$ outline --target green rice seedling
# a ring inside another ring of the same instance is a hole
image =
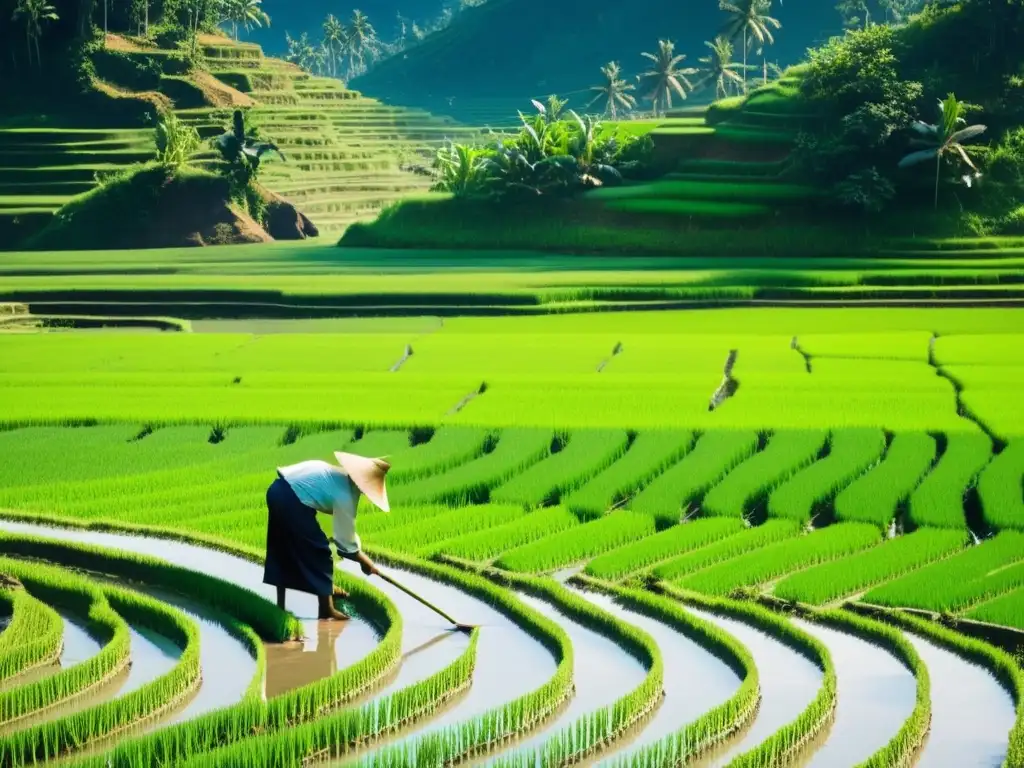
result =
[[[1017,715],[1014,725],[1010,732],[1008,753],[1003,763],[1005,767],[1024,765],[1024,672],[1011,655],[1004,651],[978,639],[966,636],[942,625],[902,611],[893,611],[886,614],[885,619],[924,637],[954,653],[990,670],[995,677],[1013,697]]]
[[[360,535],[370,540],[406,526],[427,521],[429,519],[448,514],[453,511],[453,507],[443,504],[404,506],[395,506],[390,513],[383,513],[368,504],[361,504],[358,513],[357,524]],[[330,523],[326,519],[323,524]]]
[[[583,716],[547,738],[539,747],[496,758],[494,764],[502,768],[531,768],[538,765],[561,765],[579,761],[626,731],[654,707],[662,694],[664,668],[661,654],[654,640],[646,633],[570,591],[551,579],[526,579],[519,577],[512,579],[513,584],[533,593],[557,607],[560,612],[612,640],[647,669],[644,680],[635,688],[610,706]]]
[[[735,758],[729,765],[747,768],[784,764],[812,736],[825,726],[836,705],[836,679],[834,666],[828,650],[825,645],[784,618],[759,605],[717,597],[706,597],[665,584],[664,589],[668,596],[710,611],[748,623],[778,640],[802,655],[823,671],[823,680],[816,696],[798,717],[775,733],[757,747]]]
[[[598,579],[615,581],[659,563],[689,552],[730,536],[743,529],[742,521],[728,518],[707,518],[684,523],[666,529],[654,535],[626,545],[591,560],[584,569],[586,574]]]
[[[0,589],[0,605],[11,619],[0,634],[0,681],[7,680],[33,667],[55,660],[59,656],[62,640],[63,624],[59,615],[50,607],[20,588]]]
[[[33,765],[84,747],[93,741],[134,725],[173,706],[198,685],[200,677],[200,651],[198,630],[195,624],[178,610],[167,607],[147,596],[112,587],[104,587],[103,592],[112,607],[134,626],[147,628],[170,640],[181,650],[181,656],[171,671],[135,690],[82,711],[0,737],[0,748],[7,757],[6,764],[14,766]]]
[[[1024,534],[1007,530],[960,553],[922,568],[870,591],[863,596],[863,602],[892,607],[912,607],[942,612],[961,609],[972,602],[977,602],[979,591],[984,595],[984,585],[989,576],[998,576],[994,572],[1024,561]]]
[[[762,525],[743,529],[723,539],[667,560],[653,568],[654,575],[662,579],[672,581],[751,551],[797,536],[801,530],[798,524],[790,520],[768,520]]]
[[[85,622],[90,632],[101,644],[100,652],[86,660],[52,675],[0,693],[0,723],[11,723],[33,713],[49,708],[98,684],[121,671],[129,662],[130,635],[127,624],[111,608],[103,594],[85,579],[51,567],[4,558],[0,563],[0,571],[18,578],[33,596],[49,604],[58,605]]]
[[[822,514],[837,492],[879,459],[885,449],[885,434],[879,429],[849,428],[834,431],[829,439],[829,454],[824,458],[799,471],[775,489],[770,495],[768,501],[768,515],[774,517],[789,517],[801,522],[810,521]]]
[[[798,336],[800,348],[816,361],[820,358],[838,358],[886,360],[907,360],[928,363],[929,345],[932,335],[930,331],[904,331],[898,332],[845,334],[841,333],[811,334],[802,334]]]
[[[907,517],[914,526],[931,526],[962,530],[966,524],[964,513],[965,498],[976,482],[979,474],[988,463],[992,454],[992,444],[988,435],[967,433],[948,435],[945,451],[940,460],[910,496]]]
[[[643,590],[624,589],[585,577],[577,577],[583,584],[609,593],[625,606],[669,625],[715,655],[734,671],[741,680],[738,690],[727,700],[676,732],[652,744],[610,761],[613,768],[653,768],[659,766],[684,764],[689,758],[723,740],[745,724],[754,714],[759,698],[758,671],[748,650],[727,632],[683,609],[675,602]]]
[[[835,515],[838,520],[845,521],[870,522],[885,530],[889,528],[898,512],[898,508],[910,495],[931,467],[935,457],[936,449],[935,439],[926,433],[909,432],[898,434],[893,438],[883,461],[846,488],[835,499]]]
[[[536,464],[517,474],[493,490],[490,495],[491,500],[498,503],[519,504],[529,507],[557,502],[562,493],[580,486],[590,476],[608,467],[625,452],[628,444],[628,434],[623,430],[576,430],[569,434],[568,441],[562,449]]]
[[[632,511],[653,515],[659,522],[660,528],[678,523],[683,511],[737,465],[757,450],[758,438],[757,433],[727,430],[717,430],[705,433],[698,440],[692,451],[682,460],[657,477],[631,500],[629,507]]]
[[[587,482],[561,499],[563,505],[582,519],[592,519],[598,517],[610,508],[633,496],[654,477],[683,456],[693,446],[692,432],[652,430],[639,433],[631,443],[623,456],[602,471],[589,478]]]
[[[863,552],[796,572],[780,581],[773,589],[773,594],[784,599],[819,605],[845,598],[878,584],[884,583],[961,550],[968,542],[964,531],[923,528],[913,533],[893,538]]]
[[[709,515],[743,517],[749,514],[753,505],[796,472],[814,461],[824,446],[827,434],[822,432],[802,431],[782,431],[774,434],[763,451],[739,465],[707,493],[701,506],[702,512]]]
[[[397,452],[410,448],[411,433],[404,430],[371,430],[363,435],[359,440],[349,446],[354,451],[361,455],[371,457],[382,457],[386,458]]]
[[[659,198],[685,200],[720,200],[724,201],[745,200],[761,203],[773,203],[796,200],[804,200],[815,194],[814,189],[803,185],[753,181],[742,184],[722,182],[683,180],[657,181],[645,184],[602,188],[591,192],[587,197],[605,200],[618,200]]]
[[[864,768],[886,768],[911,762],[920,749],[927,734],[931,721],[930,679],[927,667],[911,644],[903,634],[882,623],[846,612],[837,610],[809,613],[808,618],[836,628],[885,649],[906,667],[915,677],[915,706],[894,737],[884,746],[858,766]]]
[[[716,595],[727,595],[739,588],[759,585],[793,571],[844,557],[880,544],[882,540],[877,529],[872,525],[851,523],[831,526],[815,532],[780,542],[768,547],[741,555],[716,566],[701,571],[676,582],[685,589]]]
[[[617,511],[595,521],[554,534],[542,540],[527,544],[507,552],[496,561],[496,566],[507,570],[525,572],[544,572],[567,566],[606,552],[656,532],[654,520],[649,516],[626,511]]]
[[[1024,589],[1020,588],[1016,590],[990,600],[966,612],[964,616],[968,618],[1000,625],[1024,629]]]
[[[487,429],[476,427],[463,427],[446,425],[439,428],[433,433],[429,441],[414,445],[402,451],[397,451],[388,458],[393,467],[388,476],[389,481],[396,484],[411,481],[432,474],[442,472],[482,455],[487,447],[491,432]]]
[[[979,364],[1024,365],[1024,334],[1018,332],[993,335],[983,335],[970,333],[947,335],[940,335],[936,340],[934,353],[936,362],[941,365],[974,365]]]
[[[488,504],[455,508],[448,513],[426,518],[420,522],[414,522],[374,536],[367,543],[392,551],[428,553],[434,551],[444,541],[464,535],[486,530],[522,518],[525,513],[521,506]]]
[[[475,660],[478,634],[475,630],[466,649],[453,662],[426,679],[401,689],[389,697],[376,699],[364,705],[324,716],[303,724],[240,740],[228,746],[200,754],[180,764],[189,768],[208,768],[244,765],[256,768],[296,763],[328,756],[339,758],[361,746],[430,714],[470,684]]]
[[[512,521],[483,530],[462,535],[443,541],[431,549],[434,555],[443,555],[474,562],[490,561],[503,553],[579,526],[578,518],[563,507],[552,507],[538,510]]]
[[[1011,443],[997,456],[991,462],[981,474],[978,483],[978,492],[984,521],[995,530],[1013,529],[1024,530],[1024,496],[1021,491],[1024,474],[1024,440],[1018,440]]]
[[[493,450],[473,460],[442,473],[423,478],[415,482],[396,486],[392,492],[392,500],[397,504],[483,500],[491,489],[510,477],[542,459],[550,452],[553,436],[551,430],[511,427],[502,431]]]
[[[596,333],[534,335],[515,332],[499,333],[490,334],[470,333],[438,333],[423,337],[415,346],[415,353],[403,367],[403,372],[420,374],[431,373],[469,373],[489,381],[492,377],[504,375],[517,375],[525,371],[550,374],[581,374],[592,373],[603,359],[611,353],[618,340],[612,336]]]
[[[6,556],[32,558],[69,567],[126,578],[188,596],[202,595],[204,603],[217,610],[235,617],[243,623],[252,627],[261,637],[277,642],[300,636],[301,627],[295,617],[251,591],[216,578],[153,558],[102,547],[64,542],[43,537],[0,532],[0,549]]]

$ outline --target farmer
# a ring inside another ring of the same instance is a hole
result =
[[[286,588],[318,595],[319,602],[318,619],[342,620],[350,618],[333,605],[333,596],[349,596],[333,584],[334,564],[329,542],[316,520],[316,512],[333,515],[333,539],[341,556],[359,563],[364,574],[370,575],[379,573],[374,563],[361,549],[360,539],[355,529],[356,508],[361,493],[384,512],[390,511],[384,479],[390,466],[385,460],[335,452],[339,466],[316,459],[278,468],[277,477],[267,490],[268,523],[264,583],[277,586],[277,605],[284,610]]]

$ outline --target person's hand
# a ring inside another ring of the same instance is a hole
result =
[[[375,565],[371,561],[365,560],[360,562],[361,569],[364,575],[368,576],[375,575],[379,575],[379,571]]]
[[[351,598],[349,592],[339,587],[335,586],[333,588],[333,597],[339,597],[345,599]]]

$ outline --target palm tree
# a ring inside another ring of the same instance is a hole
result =
[[[980,174],[963,147],[963,143],[984,133],[988,128],[983,125],[975,125],[967,126],[963,115],[966,106],[950,93],[944,101],[939,101],[940,123],[935,125],[917,121],[912,126],[919,136],[915,143],[929,145],[926,149],[919,150],[905,156],[899,163],[900,169],[935,159],[936,163],[934,205],[937,210],[940,176],[942,159],[947,154],[956,154],[973,170],[974,174],[962,177],[969,187],[974,178],[979,178]]]
[[[743,41],[743,89],[746,93],[747,56],[752,38],[762,45],[775,43],[770,28],[778,29],[782,26],[778,20],[768,15],[771,7],[771,0],[738,0],[734,3],[727,0],[720,0],[720,9],[731,15],[725,25],[723,31],[731,41],[742,35]]]
[[[262,0],[226,0],[223,7],[224,20],[232,23],[234,40],[238,41],[238,28],[240,24],[248,31],[251,26],[261,27],[270,25],[270,16],[261,8]]]
[[[337,76],[337,61],[340,53],[344,48],[347,34],[344,26],[333,14],[329,14],[323,24],[324,43],[328,48],[330,55],[332,75]]]
[[[693,90],[693,86],[686,76],[698,73],[696,68],[678,68],[686,58],[685,54],[675,55],[673,41],[659,40],[657,54],[643,52],[641,55],[653,62],[651,69],[641,75],[641,79],[646,79],[652,83],[651,91],[644,97],[650,100],[656,117],[664,114],[667,110],[672,108],[672,100],[673,92],[683,99],[687,97],[687,90]]]
[[[621,78],[621,69],[619,63],[613,61],[602,67],[601,71],[605,78],[605,82],[600,85],[590,87],[589,90],[596,92],[595,97],[587,104],[588,108],[598,102],[604,100],[605,104],[605,112],[615,119],[619,105],[628,110],[636,107],[636,99],[628,92],[635,89],[634,85],[627,82]]]
[[[15,22],[19,20],[25,25],[27,50],[30,67],[32,63],[32,51],[35,50],[36,63],[41,68],[41,57],[39,45],[39,40],[42,35],[42,26],[44,22],[58,21],[59,17],[54,7],[46,0],[18,0],[12,18]]]
[[[362,72],[365,68],[365,57],[367,53],[372,55],[377,49],[379,41],[376,31],[365,14],[358,10],[354,10],[348,29],[350,65],[350,74],[356,69],[354,61],[358,61],[358,71]]]
[[[728,94],[730,85],[737,87],[742,86],[743,80],[736,70],[743,65],[732,61],[734,48],[732,43],[720,34],[713,42],[705,40],[705,45],[711,50],[710,54],[699,59],[699,63],[703,65],[702,69],[704,86],[714,81],[716,88],[716,98],[725,98]]]

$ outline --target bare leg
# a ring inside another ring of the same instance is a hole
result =
[[[324,596],[318,596],[319,606],[319,613],[318,618],[322,620],[346,620],[350,618],[347,614],[336,609],[334,605],[332,596],[328,595]]]
[[[278,586],[277,589],[277,605],[281,610],[285,610],[285,600],[286,590],[284,587]]]

